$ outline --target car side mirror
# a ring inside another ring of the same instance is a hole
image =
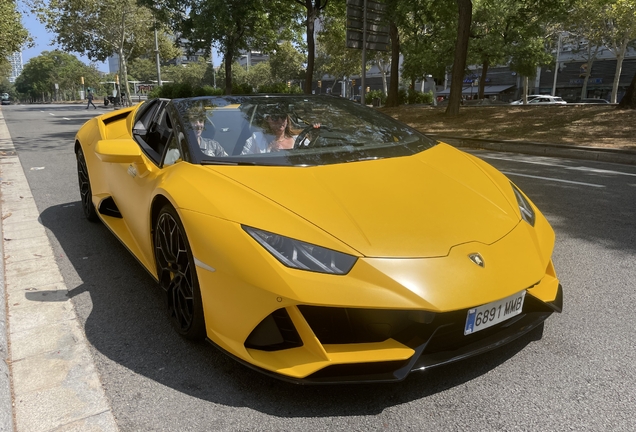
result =
[[[142,162],[141,151],[137,143],[131,139],[115,139],[113,140],[102,140],[98,141],[95,147],[95,152],[98,158],[103,162],[116,163],[138,163]]]

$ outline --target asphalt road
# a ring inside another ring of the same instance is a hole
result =
[[[635,431],[636,398],[636,292],[636,166],[631,166],[480,151],[473,152],[506,173],[542,210],[556,231],[555,265],[565,292],[564,313],[552,316],[543,327],[507,346],[472,359],[410,376],[399,384],[305,387],[272,380],[235,362],[205,343],[191,343],[180,338],[171,328],[153,280],[104,226],[84,220],[79,201],[73,145],[74,134],[84,121],[105,109],[85,111],[83,106],[40,105],[2,107],[21,162],[79,318],[82,323],[114,415],[122,431],[188,431],[283,430],[412,431],[433,430],[456,431]]]

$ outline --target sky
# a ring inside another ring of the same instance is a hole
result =
[[[52,46],[51,43],[54,39],[54,35],[46,30],[43,24],[40,23],[35,16],[29,13],[23,2],[19,2],[19,8],[22,14],[22,21],[23,25],[29,32],[34,41],[34,47],[23,49],[22,54],[23,65],[27,63],[30,58],[37,57],[43,51],[49,51],[60,47],[58,46]],[[98,70],[109,73],[108,62],[91,62],[86,56],[82,56],[77,53],[70,53],[77,56],[80,60],[86,64],[94,63]],[[219,67],[221,60],[216,50],[214,51],[214,65]]]
[[[22,24],[29,32],[34,41],[34,47],[23,49],[22,56],[23,64],[27,64],[28,60],[41,54],[42,51],[49,51],[60,47],[50,45],[54,38],[54,34],[50,33],[45,29],[44,25],[40,23],[34,15],[32,15],[25,10],[26,8],[22,2],[19,6],[22,13]],[[99,71],[109,72],[107,63],[103,62],[96,62],[95,65]],[[81,56],[77,53],[71,53],[78,57],[83,62],[90,65],[91,61],[85,56]]]

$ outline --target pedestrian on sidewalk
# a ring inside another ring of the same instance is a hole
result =
[[[88,90],[87,99],[88,101],[86,109],[89,109],[90,105],[94,105],[93,106],[96,110],[97,108],[93,102],[93,98],[94,98],[92,93],[91,90]]]

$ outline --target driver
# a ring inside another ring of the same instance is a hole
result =
[[[283,150],[292,149],[298,136],[291,128],[292,121],[289,115],[279,108],[269,110],[263,117],[263,122],[262,131],[253,133],[252,136],[247,139],[241,154],[243,155],[250,154],[273,152]],[[314,124],[313,128],[319,128],[321,124]]]

